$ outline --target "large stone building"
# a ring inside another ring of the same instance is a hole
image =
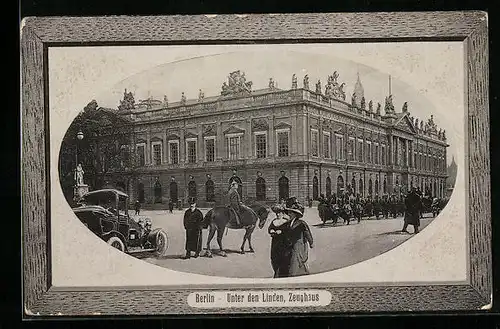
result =
[[[424,191],[440,197],[445,196],[446,182],[446,132],[437,129],[432,116],[427,121],[411,118],[406,102],[400,112],[395,111],[391,94],[386,98],[383,111],[381,104],[365,103],[361,81],[359,77],[350,103],[345,101],[344,84],[337,83],[338,73],[331,75],[323,91],[319,80],[314,91],[310,89],[307,75],[302,82],[302,87],[298,87],[297,78],[293,74],[290,90],[277,89],[271,78],[267,89],[252,90],[252,83],[246,80],[244,72],[231,72],[219,96],[205,98],[201,89],[198,99],[187,99],[183,93],[179,102],[169,104],[166,98],[162,101],[147,100],[135,105],[132,94],[126,92],[118,113],[132,121],[134,132],[129,145],[121,146],[135,155],[136,168],[134,174],[111,177],[115,184],[123,186],[132,198],[149,203],[168,203],[169,199],[186,201],[189,196],[196,196],[199,204],[206,206],[223,201],[231,180],[235,179],[241,183],[240,192],[246,202],[257,200],[272,202],[290,196],[296,196],[303,203],[309,198],[316,199],[321,195],[348,191],[365,196],[403,193],[411,186],[417,186]]]

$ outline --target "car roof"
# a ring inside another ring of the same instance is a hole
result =
[[[85,206],[80,206],[72,209],[76,213],[93,211],[94,212],[99,212],[109,214],[113,214],[104,208],[105,207],[94,205],[83,205]]]
[[[112,193],[117,194],[120,196],[127,197],[129,196],[125,193],[116,189],[99,189],[101,190],[97,190],[86,193],[83,197],[91,196],[92,195],[99,194]]]

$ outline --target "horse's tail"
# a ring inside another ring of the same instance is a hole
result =
[[[203,221],[202,226],[203,229],[207,229],[212,221],[213,221],[214,211],[213,209],[212,209],[208,211],[204,217]]]

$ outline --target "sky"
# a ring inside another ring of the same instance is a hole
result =
[[[389,78],[391,74],[391,90],[396,111],[400,112],[404,102],[408,102],[409,111],[415,118],[427,120],[432,113],[437,126],[446,130],[449,145],[458,142],[457,134],[463,134],[463,119],[453,118],[453,113],[463,111],[463,71],[463,64],[460,43],[403,43],[399,44],[326,44],[292,45],[220,45],[133,47],[110,47],[96,49],[91,55],[97,58],[100,51],[109,62],[99,64],[120,67],[122,79],[110,80],[109,87],[94,96],[101,107],[117,108],[125,88],[134,93],[136,101],[152,97],[161,101],[166,94],[170,103],[179,101],[183,91],[188,99],[196,99],[201,88],[207,97],[220,95],[222,84],[233,70],[244,71],[248,81],[253,81],[253,90],[267,88],[270,77],[280,89],[291,89],[292,74],[297,74],[298,86],[302,87],[303,76],[308,73],[310,89],[314,89],[316,83],[320,78],[323,92],[328,77],[335,71],[339,72],[338,83],[345,82],[346,99],[349,103],[358,74],[364,87],[366,103],[373,99],[375,108],[377,101],[384,105],[384,99],[389,93]],[[448,163],[454,153],[450,147],[448,153]]]

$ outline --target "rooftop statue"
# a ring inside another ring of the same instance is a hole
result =
[[[369,112],[373,112],[373,103],[371,99],[368,104],[368,106]]]
[[[360,109],[362,110],[366,110],[366,102],[364,97],[363,96],[360,102]]]
[[[382,104],[378,103],[377,104],[376,114],[379,115],[381,114],[381,105]]]
[[[390,114],[394,114],[395,112],[394,106],[393,104],[392,95],[389,95],[389,96],[385,98],[385,105],[384,110],[386,115]]]
[[[204,93],[200,88],[199,90],[198,101],[202,101],[204,98]]]
[[[424,128],[423,121],[420,121],[420,130],[423,131],[424,131]]]
[[[321,94],[321,82],[319,79],[318,82],[316,84],[316,93]]]
[[[295,74],[293,74],[292,79],[292,89],[297,89],[297,78]]]
[[[166,107],[168,107],[168,99],[166,95],[164,95],[163,101],[163,105]]]
[[[309,90],[309,78],[307,74],[306,74],[303,79],[303,87],[304,89]]]
[[[273,89],[275,88],[275,84],[273,78],[269,78],[269,83],[268,85],[269,89]]]
[[[222,88],[221,95],[224,96],[244,93],[249,94],[252,90],[252,81],[246,81],[245,73],[238,70],[237,71],[231,72],[228,77],[228,81],[223,83]]]
[[[342,89],[345,87],[345,83],[342,83],[339,87],[337,91],[338,93],[338,97],[336,98],[339,98],[343,100],[347,99],[346,98],[346,95],[344,90]]]
[[[181,97],[181,104],[183,104],[183,106],[186,102],[186,97],[184,92],[182,92]]]
[[[408,112],[408,103],[406,102],[403,104],[402,111],[404,113]]]

